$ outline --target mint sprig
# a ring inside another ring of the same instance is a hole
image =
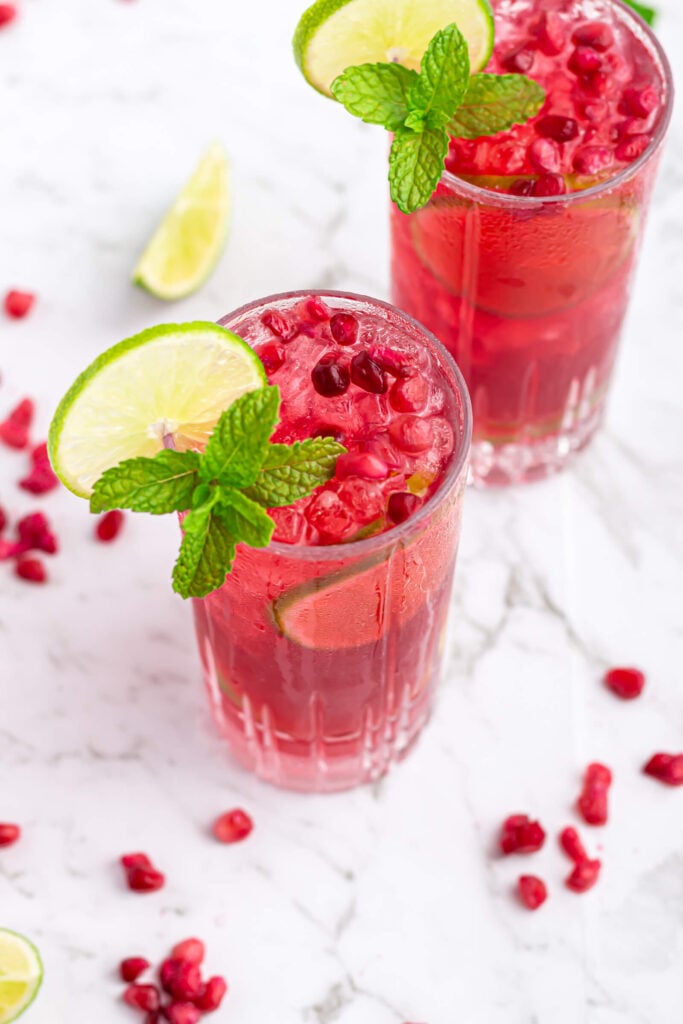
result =
[[[183,539],[173,574],[173,588],[184,597],[203,597],[221,585],[231,570],[237,544],[242,543],[258,548],[269,545],[276,525],[266,509],[287,505],[307,495],[334,475],[337,458],[347,450],[329,437],[313,438],[287,445],[269,443],[279,415],[280,393],[276,386],[266,386],[241,396],[221,415],[203,452],[163,450],[150,458],[140,457],[126,460],[104,472],[96,482],[90,502],[91,511],[100,512],[115,508],[154,513],[187,512],[182,521]]]
[[[545,99],[545,92],[537,83],[521,75],[471,74],[467,42],[454,23],[435,33],[422,59],[419,74],[396,64],[376,63],[347,68],[331,85],[332,94],[351,113],[369,123],[381,124],[394,134],[389,161],[389,180],[392,199],[403,213],[411,213],[428,202],[442,175],[450,135],[467,139],[496,134],[537,115]]]

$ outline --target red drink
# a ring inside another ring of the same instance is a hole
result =
[[[335,293],[317,296],[298,293],[247,306],[220,321],[255,347],[282,394],[281,421],[272,440],[289,443],[318,434],[334,435],[349,451],[338,460],[335,479],[288,508],[272,510],[277,523],[274,543],[265,550],[241,546],[223,588],[194,603],[200,653],[215,716],[238,760],[269,781],[300,790],[334,791],[376,778],[407,751],[428,717],[438,670],[458,539],[471,425],[468,395],[455,365],[438,343],[408,317],[383,302]]]
[[[525,73],[544,86],[548,99],[538,117],[494,138],[452,141],[443,178],[429,204],[409,217],[392,208],[393,300],[433,331],[455,356],[471,391],[474,416],[472,467],[476,479],[494,484],[536,478],[562,467],[571,453],[586,444],[601,420],[659,152],[670,115],[673,85],[667,61],[654,37],[630,8],[615,0],[495,0],[496,48],[487,71]]]

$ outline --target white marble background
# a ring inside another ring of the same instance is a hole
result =
[[[24,466],[22,455],[0,451],[0,502],[15,515],[43,506],[63,540],[47,587],[29,587],[0,565],[0,819],[23,823],[25,840],[0,854],[0,923],[31,935],[44,953],[48,977],[26,1024],[123,1023],[137,1018],[119,1003],[114,968],[121,956],[144,952],[158,960],[179,937],[199,932],[209,944],[209,967],[226,974],[233,990],[215,1021],[257,1024],[681,1024],[683,999],[683,794],[642,777],[637,769],[654,749],[683,749],[683,292],[683,127],[676,117],[655,201],[606,428],[589,451],[562,477],[518,491],[469,494],[454,604],[454,629],[438,712],[413,756],[383,784],[337,797],[295,797],[260,784],[232,765],[206,714],[188,608],[172,594],[168,580],[176,540],[174,523],[132,519],[118,545],[94,545],[86,507],[64,492],[35,501],[13,486]],[[31,318],[14,323],[0,317],[0,412],[28,392],[38,400],[41,434],[65,385],[100,349],[147,325],[171,319],[214,318],[247,299],[288,287],[331,286],[387,295],[387,261],[383,133],[360,125],[305,86],[290,57],[289,40],[302,0],[20,0],[21,21],[0,34],[0,287],[34,288],[40,298]],[[161,213],[210,140],[221,139],[235,162],[235,214],[229,247],[213,279],[196,297],[168,309],[127,283],[137,254]],[[491,855],[496,827],[510,811],[534,812],[553,831],[570,821],[582,767],[596,757],[615,767],[610,826],[587,837],[604,854],[604,878],[582,898],[562,888],[568,865],[551,840],[538,858],[503,862]],[[114,858],[135,847],[147,850],[169,876],[163,892],[142,898],[126,892]],[[648,693],[634,705],[618,703],[600,684],[601,672],[613,663],[636,663],[648,671]],[[254,814],[256,831],[240,846],[222,847],[206,838],[211,818],[238,803]],[[552,888],[548,904],[534,916],[519,907],[510,892],[518,872],[540,870]],[[660,0],[662,34],[677,66],[683,57],[683,16],[676,0]]]

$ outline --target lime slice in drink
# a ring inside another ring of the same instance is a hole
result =
[[[257,355],[239,336],[208,321],[188,324],[157,326],[123,341],[101,354],[76,380],[58,406],[48,434],[48,448],[53,467],[64,484],[77,495],[88,498],[96,481],[106,469],[127,458],[155,455],[171,439],[176,449],[203,448],[222,412],[243,394],[267,384],[265,372]]]
[[[38,951],[28,939],[12,931],[0,928],[0,1024],[8,1024],[20,1016],[35,999],[43,979],[43,967]]]
[[[308,82],[319,91],[329,96],[331,83],[348,66],[380,62],[397,62],[414,69],[419,69],[421,59],[432,37],[447,25],[455,22],[468,43],[472,73],[479,71],[487,64],[493,48],[494,36],[494,17],[488,0],[318,0],[301,16],[293,41],[295,59]]]
[[[179,299],[195,291],[208,277],[215,266],[224,246],[229,214],[229,172],[227,158],[219,145],[211,145],[203,155],[194,173],[174,202],[148,244],[134,272],[133,280],[157,297],[166,300]]]

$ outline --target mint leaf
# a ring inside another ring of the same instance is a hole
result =
[[[469,139],[492,135],[510,128],[514,125],[523,123],[538,113],[545,100],[545,92],[539,84],[525,76],[517,74],[501,75],[481,73],[473,75],[470,79],[462,102],[448,122],[448,131],[452,136]]]
[[[265,386],[241,396],[222,414],[211,435],[201,460],[200,477],[206,483],[216,480],[226,486],[240,488],[253,484],[264,459],[270,437],[278,420],[280,394],[278,386]]]
[[[245,490],[246,495],[266,508],[286,506],[311,493],[316,487],[330,479],[334,475],[337,458],[347,450],[328,436],[309,439],[289,445],[271,444],[268,449],[265,460],[253,486]]]
[[[215,514],[229,533],[240,541],[254,547],[266,547],[270,542],[275,526],[274,522],[265,511],[263,507],[241,492],[236,490],[222,490],[220,502],[216,509]]]
[[[90,512],[99,512],[112,509],[128,509],[156,514],[187,510],[191,505],[193,492],[198,482],[200,455],[194,452],[179,452],[164,449],[151,458],[140,457],[126,460],[105,471],[95,484],[90,501]]]
[[[428,128],[435,128],[445,125],[456,110],[464,97],[470,73],[469,53],[466,41],[455,24],[451,24],[436,33],[430,42],[421,62],[420,73],[410,88],[408,95],[408,103],[411,111],[418,111],[425,114]]]
[[[230,572],[235,554],[235,540],[215,512],[214,503],[218,496],[217,489],[214,498],[199,508],[188,513],[182,524],[184,534],[179,556],[173,571],[173,589],[183,597],[202,597],[224,584],[226,574]]]
[[[442,175],[445,156],[448,150],[448,135],[444,128],[427,128],[420,134],[405,128],[398,130],[395,134],[389,157],[389,177],[391,197],[401,211],[405,213],[411,213],[428,202]]]
[[[383,125],[391,132],[402,125],[409,112],[407,97],[411,84],[418,79],[417,73],[399,64],[379,63],[361,65],[348,68],[334,80],[331,86],[332,94],[350,113],[368,123]]]
[[[635,0],[625,0],[628,6],[635,10],[649,26],[653,26],[658,15],[658,12],[652,8]]]

